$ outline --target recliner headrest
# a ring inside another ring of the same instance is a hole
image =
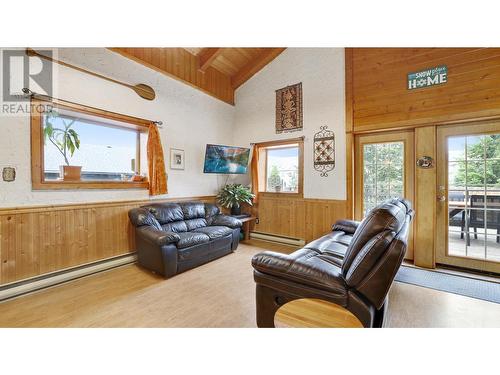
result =
[[[387,237],[381,233],[393,232],[393,237],[400,231],[404,224],[408,214],[412,215],[411,203],[403,199],[394,198],[386,201],[381,204],[368,213],[357,229],[344,258],[342,269],[343,274],[345,277],[358,254],[369,241],[376,236],[382,235],[385,239]]]

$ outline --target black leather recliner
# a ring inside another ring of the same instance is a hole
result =
[[[221,214],[217,206],[200,202],[183,202],[179,203],[157,203],[130,210],[129,217],[132,223],[136,227],[135,234],[136,247],[139,265],[167,278],[230,253],[236,249],[239,243],[241,221],[235,218]]]
[[[308,244],[303,248],[289,255],[272,252],[265,252],[255,255],[252,260],[256,285],[257,325],[261,327],[274,327],[274,315],[278,308],[289,301],[302,298],[314,298],[321,299],[341,305],[353,313],[365,327],[382,327],[387,306],[389,289],[405,255],[410,224],[414,213],[409,202],[403,199],[391,199],[373,209],[362,222],[342,220],[333,225],[332,232]]]

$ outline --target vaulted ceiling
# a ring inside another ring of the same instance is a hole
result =
[[[179,80],[191,86],[230,104],[234,104],[234,91],[280,54],[286,48],[109,48],[113,51],[162,73]]]

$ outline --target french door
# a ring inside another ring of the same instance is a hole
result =
[[[500,121],[473,124],[438,127],[437,134],[437,202],[436,263],[492,272],[500,272]]]
[[[414,131],[397,131],[399,132],[382,133],[371,135],[358,135],[355,139],[355,219],[360,220],[373,208],[387,199],[395,197],[403,197],[414,202]],[[410,230],[409,244],[405,259],[413,259],[413,230]]]

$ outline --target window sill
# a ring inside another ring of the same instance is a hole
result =
[[[259,192],[260,197],[261,196],[276,197],[289,197],[302,198],[303,196],[303,194],[299,192],[295,193],[291,192]]]
[[[149,189],[149,182],[141,182],[119,181],[44,181],[42,182],[33,182],[32,186],[33,190],[65,190],[63,189],[72,190],[77,189],[81,190],[86,189]]]

